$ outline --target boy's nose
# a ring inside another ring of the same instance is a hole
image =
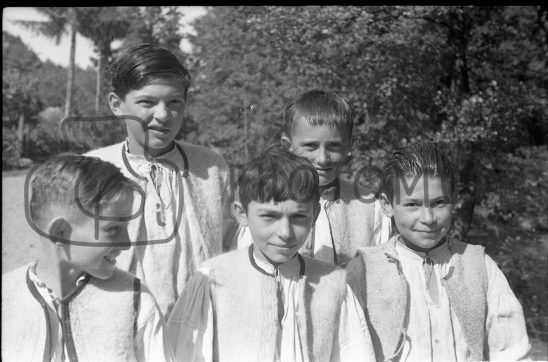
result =
[[[289,240],[291,236],[291,226],[289,221],[287,218],[284,218],[280,219],[278,224],[277,227],[277,234],[279,238],[285,241]]]
[[[422,208],[422,212],[421,217],[422,215],[422,219],[421,221],[426,224],[430,224],[434,222],[434,212],[432,207],[428,207],[424,206]]]
[[[154,116],[156,119],[163,120],[167,119],[169,116],[169,110],[165,104],[161,103],[159,103],[155,108]]]
[[[325,164],[329,162],[329,155],[325,148],[319,148],[318,151],[316,159],[316,162],[319,164]]]

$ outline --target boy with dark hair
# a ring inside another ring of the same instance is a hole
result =
[[[204,147],[176,141],[176,137],[182,126],[190,77],[187,70],[172,53],[167,50],[153,45],[142,44],[124,50],[109,68],[112,81],[112,90],[108,96],[109,105],[114,114],[125,118],[127,129],[127,138],[124,142],[92,151],[87,154],[108,161],[121,168],[123,173],[145,191],[145,203],[143,213],[129,224],[129,237],[135,244],[120,256],[120,267],[143,279],[151,289],[166,319],[178,295],[201,262],[229,248],[233,237],[224,237],[237,227],[237,223],[231,217],[230,210],[227,168],[222,156]]]
[[[33,168],[29,213],[35,229],[41,236],[42,252],[37,261],[2,276],[2,361],[116,360],[161,361],[172,360],[172,353],[167,341],[163,319],[153,296],[137,278],[115,267],[117,255],[128,246],[127,222],[131,217],[135,186],[126,179],[117,167],[94,158],[62,153]]]
[[[170,340],[176,348],[176,358],[183,361],[352,361],[372,360],[373,356],[370,339],[361,309],[346,281],[346,272],[335,266],[300,255],[298,251],[303,245],[317,215],[319,198],[318,175],[308,162],[279,146],[273,146],[244,166],[240,180],[240,201],[236,201],[237,216],[241,224],[248,226],[254,242],[247,248],[234,251],[208,260],[188,284],[175,306],[168,322],[168,332]]]
[[[356,254],[356,250],[360,247],[380,244],[388,240],[391,232],[391,221],[383,215],[379,202],[374,195],[363,192],[356,194],[353,183],[339,177],[341,167],[345,166],[349,159],[353,124],[353,114],[350,104],[343,98],[334,92],[319,90],[311,90],[301,94],[286,105],[284,112],[285,127],[282,140],[292,152],[309,160],[319,175],[321,197],[320,201],[321,207],[319,216],[301,252],[305,255],[343,267]],[[238,238],[238,247],[249,245],[251,241],[251,236],[246,228],[241,228]]]
[[[382,207],[387,216],[393,217],[399,233],[383,245],[362,249],[346,268],[351,276],[351,284],[363,307],[369,326],[377,360],[436,361],[521,360],[528,358],[529,346],[522,308],[509,286],[505,276],[490,257],[486,255],[482,246],[466,244],[448,237],[457,188],[454,170],[448,158],[435,143],[419,143],[396,150],[385,167]]]

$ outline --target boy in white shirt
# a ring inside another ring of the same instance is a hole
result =
[[[529,345],[522,308],[509,286],[505,276],[480,245],[467,244],[450,238],[447,234],[450,228],[457,191],[455,172],[448,158],[435,143],[418,143],[395,151],[385,168],[382,203],[386,216],[393,217],[399,233],[382,245],[362,249],[346,268],[351,276],[351,284],[364,309],[370,327],[377,360],[434,361],[521,360],[528,359]]]
[[[117,255],[129,246],[127,223],[133,214],[132,205],[136,189],[114,165],[94,158],[62,153],[32,168],[31,195],[28,209],[35,231],[41,235],[42,253],[37,261],[2,276],[2,361],[92,361],[103,360],[172,361],[172,352],[166,338],[163,318],[153,296],[139,279],[115,267]]]
[[[239,187],[240,201],[236,201],[237,216],[241,224],[249,227],[253,240],[251,245],[206,261],[188,284],[175,305],[168,322],[168,333],[178,361],[285,361],[289,362],[310,361],[365,361],[374,359],[371,341],[362,311],[346,280],[346,272],[338,267],[298,254],[310,231],[319,210],[318,174],[305,159],[296,156],[280,146],[273,146],[244,166]]]

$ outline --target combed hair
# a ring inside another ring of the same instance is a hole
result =
[[[263,204],[272,200],[279,202],[290,200],[303,203],[311,201],[318,203],[320,198],[319,187],[319,180],[317,172],[306,159],[295,155],[282,145],[276,144],[269,147],[256,157],[244,165],[239,181],[239,194],[241,202],[246,212],[250,201],[256,201]]]
[[[179,61],[175,55],[166,49],[150,44],[142,44],[124,49],[107,70],[107,74],[111,82],[111,91],[123,99],[130,91],[140,89],[158,79],[180,79],[183,83],[186,97],[191,78],[187,68]]]
[[[321,90],[311,90],[303,93],[288,103],[284,110],[284,121],[286,134],[290,137],[293,130],[298,121],[301,117],[311,125],[326,125],[339,128],[343,134],[347,134],[349,140],[352,134],[353,122],[353,114],[352,109],[348,101],[334,92]]]
[[[393,200],[396,182],[402,178],[426,175],[437,177],[450,182],[450,189],[447,196],[453,198],[456,190],[456,175],[450,160],[437,143],[422,142],[403,147],[398,149],[393,152],[390,159],[385,166],[384,170],[383,189],[391,203]]]
[[[95,206],[105,201],[109,201],[125,190],[136,191],[136,186],[125,177],[119,168],[112,164],[94,157],[90,157],[69,153],[64,153],[52,157],[48,159],[36,169],[32,176],[31,184],[30,213],[33,222],[45,222],[50,206],[57,205],[77,213],[76,197],[85,209],[89,211],[94,210]]]

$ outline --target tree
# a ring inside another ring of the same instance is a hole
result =
[[[3,129],[7,128],[8,130],[15,129],[15,139],[8,141],[10,149],[4,149],[7,157],[9,153],[10,161],[3,162],[15,164],[22,157],[27,155],[26,141],[27,124],[38,111],[41,107],[41,102],[37,95],[35,87],[37,80],[37,76],[35,70],[40,67],[40,62],[37,56],[26,47],[19,38],[3,32],[3,75],[2,79],[3,87],[3,108],[2,112],[3,124]]]
[[[65,118],[70,116],[73,104],[74,78],[75,58],[76,36],[78,31],[77,12],[77,8],[51,7],[36,7],[38,11],[47,16],[49,20],[45,21],[20,21],[20,23],[50,38],[55,39],[56,44],[59,44],[62,35],[66,34],[68,29],[70,39],[69,64],[67,71],[66,96],[65,105]]]
[[[112,56],[112,44],[114,40],[123,39],[127,34],[130,27],[130,22],[128,18],[125,14],[130,11],[130,8],[118,7],[84,7],[78,9],[77,18],[80,25],[79,30],[82,35],[92,40],[95,49],[98,55],[96,63],[97,74],[96,81],[95,106],[95,114],[100,114],[100,102],[103,92],[102,81],[104,70],[104,65],[108,64],[109,60]]]

